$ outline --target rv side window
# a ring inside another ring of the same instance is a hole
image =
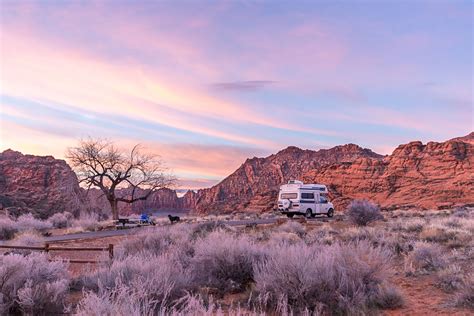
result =
[[[301,193],[301,198],[304,199],[314,199],[314,193]]]
[[[297,193],[281,193],[280,198],[283,199],[297,199]]]
[[[320,203],[327,203],[328,201],[326,197],[321,195],[320,198]]]

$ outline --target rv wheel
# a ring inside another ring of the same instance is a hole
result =
[[[329,209],[327,213],[327,215],[329,218],[333,217],[334,213],[334,210],[333,209]]]
[[[312,213],[311,209],[308,209],[306,212],[305,217],[307,218],[311,218],[312,217]]]
[[[294,214],[287,214],[288,219],[289,218],[293,218]]]

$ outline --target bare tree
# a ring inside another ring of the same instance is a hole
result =
[[[117,220],[119,216],[118,209],[118,202],[131,203],[141,200],[146,200],[151,193],[157,189],[168,187],[174,183],[175,179],[170,174],[166,173],[167,170],[158,156],[149,154],[142,153],[140,145],[134,146],[130,153],[126,153],[114,146],[112,142],[101,139],[88,138],[80,141],[79,146],[68,148],[66,156],[79,178],[80,183],[86,185],[88,189],[93,186],[99,188],[107,199],[111,207],[113,218]],[[117,196],[116,190],[120,188],[128,188],[131,193],[124,196]]]

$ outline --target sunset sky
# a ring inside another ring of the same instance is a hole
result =
[[[248,157],[269,155],[290,145],[311,149],[326,148],[345,143],[355,143],[387,155],[399,144],[413,140],[440,141],[467,134],[473,130],[473,3],[469,1],[383,1],[383,6],[377,1],[143,1],[0,1],[0,151],[9,148],[26,153],[64,157],[66,147],[75,145],[82,136],[106,137],[125,147],[141,142],[151,151],[158,153],[181,181],[181,188],[198,188],[212,185],[233,171]]]

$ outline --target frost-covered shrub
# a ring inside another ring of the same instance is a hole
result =
[[[259,295],[259,300],[269,307],[275,309],[279,304],[288,305],[291,309],[315,311],[322,308],[327,314],[349,314],[366,310],[378,304],[382,305],[386,308],[390,308],[389,302],[393,301],[398,305],[397,300],[385,298],[385,294],[394,296],[383,288],[387,285],[391,270],[390,265],[390,254],[382,248],[374,248],[367,243],[362,242],[348,245],[338,244],[327,246],[310,247],[303,244],[277,247],[270,249],[266,260],[255,265],[255,287]]]
[[[253,264],[259,260],[262,254],[252,241],[246,237],[233,235],[217,231],[210,233],[206,238],[197,241],[195,247],[195,254],[192,260],[193,274],[197,283],[202,286],[216,288],[221,294],[243,290],[253,279]]]
[[[57,213],[48,218],[48,220],[54,228],[66,228],[71,226],[74,218],[73,214],[69,212],[65,212],[61,213]]]
[[[436,225],[431,225],[423,228],[422,232],[420,234],[420,238],[423,240],[432,242],[443,243],[455,238],[456,234],[452,229],[448,229],[444,227]]]
[[[200,223],[193,226],[191,233],[191,239],[204,238],[210,233],[218,230],[225,231],[229,232],[232,231],[232,228],[222,222],[216,221],[207,221],[209,222]]]
[[[470,210],[464,207],[458,207],[454,209],[452,214],[456,217],[461,218],[466,218],[470,216],[471,214]]]
[[[306,233],[305,237],[304,238],[305,243],[309,245],[316,244],[325,244],[329,245],[334,243],[336,241],[336,237],[339,233],[336,231],[327,226],[321,226],[323,227],[313,229]]]
[[[472,247],[473,245],[474,237],[473,233],[467,230],[455,228],[450,230],[452,231],[453,236],[447,243],[446,245],[450,248],[465,248]]]
[[[355,242],[364,241],[368,242],[375,247],[383,247],[395,255],[399,255],[407,253],[413,249],[414,241],[410,238],[401,233],[394,234],[389,231],[370,227],[351,227],[353,228],[344,229],[340,234],[340,240],[347,242]]]
[[[379,286],[377,293],[372,297],[370,304],[378,308],[383,309],[394,309],[402,307],[406,303],[403,296],[397,287],[387,283],[384,283]]]
[[[379,229],[375,229],[370,227],[350,227],[341,231],[339,236],[342,241],[347,242],[355,242],[365,240],[369,241],[380,240],[380,238],[384,236],[384,231]]]
[[[99,294],[92,292],[87,292],[78,305],[75,315],[82,316],[122,315],[139,316],[165,315],[176,316],[186,315],[203,316],[225,315],[218,304],[214,304],[212,298],[206,302],[198,295],[187,294],[181,298],[171,307],[158,307],[156,302],[150,300],[143,296],[143,293],[122,285],[118,288],[112,291],[103,291]],[[231,307],[224,313],[229,316],[254,315],[258,314],[248,312],[240,313],[239,309],[235,310]]]
[[[452,292],[459,289],[463,286],[464,282],[464,275],[462,269],[456,265],[452,265],[442,270],[437,273],[437,282],[434,284],[446,292]]]
[[[140,293],[143,299],[155,302],[157,308],[169,305],[175,300],[184,295],[186,290],[191,287],[191,278],[188,270],[184,268],[180,256],[176,253],[171,252],[160,256],[148,255],[134,255],[113,261],[110,265],[106,265],[95,271],[91,271],[82,277],[82,283],[85,288],[101,294],[105,291],[113,292],[119,291],[121,286],[126,286],[134,293]]]
[[[28,314],[57,314],[64,312],[65,300],[68,288],[67,264],[57,261],[50,262],[45,254],[33,253],[26,256],[15,254],[0,256],[0,291],[0,314],[13,314],[21,312]]]
[[[190,228],[188,225],[173,225],[171,226],[166,226],[144,231],[126,240],[120,244],[117,250],[116,256],[123,257],[140,253],[151,255],[160,255],[167,252],[170,248],[174,251],[179,252],[184,256],[191,256],[193,252],[192,242],[189,240]]]
[[[474,274],[470,274],[466,279],[464,284],[455,294],[455,304],[458,306],[468,308],[472,310],[474,310]]]
[[[22,233],[18,235],[12,240],[11,244],[25,246],[39,246],[37,247],[43,246],[44,242],[44,238],[40,235],[34,232],[33,232],[27,231],[29,232]],[[34,250],[22,249],[13,249],[9,252],[13,253],[26,255],[31,253],[35,251]]]
[[[292,233],[293,233],[299,236],[299,237],[303,237],[305,235],[306,231],[304,227],[301,223],[294,221],[288,221],[282,224],[283,225],[278,226],[277,231],[281,232]]]
[[[15,221],[14,221],[7,217],[3,218],[0,218],[0,240],[8,240],[13,238],[16,232],[17,233],[18,232],[18,228]]]
[[[61,279],[45,283],[34,284],[32,280],[28,279],[22,288],[18,289],[18,303],[22,312],[27,315],[50,314],[63,313],[66,295],[69,289],[69,281],[66,279]]]
[[[417,233],[421,232],[424,226],[426,225],[426,221],[422,219],[416,218],[412,218],[408,219],[398,220],[390,225],[392,230],[395,231],[399,231],[409,233]]]
[[[463,227],[463,229],[470,231],[470,232],[474,233],[474,218],[468,218],[470,219],[465,219],[462,221]]]
[[[79,219],[76,219],[72,221],[72,226],[81,228],[85,231],[97,231],[100,226],[100,225],[97,214],[91,214],[93,213],[89,214],[81,214]]]
[[[124,285],[120,285],[116,288],[112,289],[101,289],[98,293],[91,291],[87,292],[78,304],[75,315],[82,316],[122,315],[139,316],[143,315],[147,316],[155,315],[156,303],[144,296],[135,289]]]
[[[431,244],[423,242],[419,242],[415,244],[413,252],[410,253],[406,259],[405,265],[405,269],[408,275],[411,275],[419,273],[425,273],[431,271],[436,271],[442,269],[446,267],[448,262],[440,246],[436,244]]]
[[[16,221],[16,224],[19,231],[44,231],[48,229],[52,228],[52,226],[49,222],[40,220],[41,219],[37,219],[30,213],[19,216]]]
[[[271,235],[272,232],[269,230],[257,230],[248,236],[251,238],[257,243],[264,242],[268,241],[270,239]]]
[[[453,217],[446,219],[440,222],[446,227],[453,228],[461,228],[462,226],[462,220],[461,220],[458,218],[451,218]]]
[[[268,245],[272,246],[275,245],[283,244],[287,244],[287,245],[300,243],[303,240],[297,234],[289,232],[283,232],[275,231],[277,232],[272,232],[269,238]]]
[[[369,201],[365,200],[353,200],[349,205],[347,210],[347,214],[351,222],[359,226],[365,226],[371,222],[378,220],[383,219],[380,209],[377,205]]]
[[[169,314],[173,316],[189,315],[200,316],[213,316],[217,315],[240,316],[246,315],[251,316],[256,316],[261,315],[254,312],[248,311],[244,312],[240,310],[240,307],[234,308],[233,303],[227,308],[225,314],[219,304],[215,303],[213,297],[211,296],[204,300],[201,295],[188,294],[178,301],[173,309],[169,311]]]
[[[395,234],[386,237],[382,242],[382,245],[396,255],[401,256],[405,255],[412,251],[413,251],[416,240],[408,236],[401,234]]]

